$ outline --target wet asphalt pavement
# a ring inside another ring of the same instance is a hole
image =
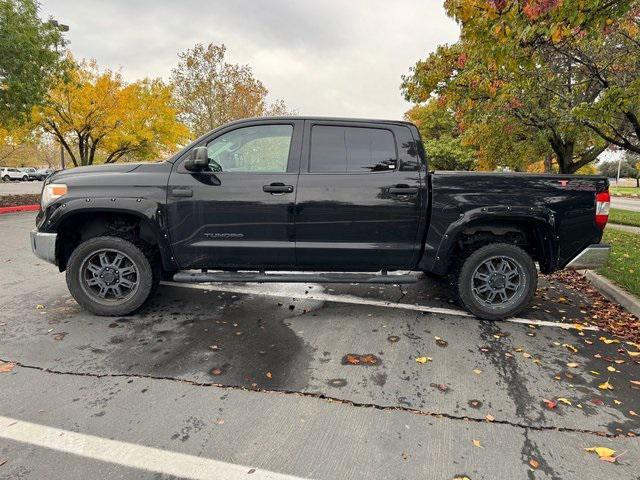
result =
[[[149,306],[135,316],[103,319],[83,312],[69,295],[58,269],[32,257],[27,240],[34,214],[0,216],[0,300],[0,360],[15,365],[0,375],[0,478],[100,478],[281,478],[358,479],[362,478],[419,479],[556,479],[639,478],[640,446],[639,440],[640,388],[630,382],[640,380],[639,358],[626,354],[637,349],[623,342],[605,344],[608,334],[542,325],[535,320],[569,324],[584,317],[586,298],[543,279],[534,307],[521,315],[532,323],[486,322],[457,314],[444,289],[428,277],[408,286],[332,285],[218,285],[193,288],[164,284]],[[128,447],[119,455],[107,458],[76,449],[78,441],[64,441],[71,433],[118,441]],[[8,434],[22,425],[21,421],[57,429],[46,442]],[[614,463],[604,462],[584,447],[606,446],[623,455]],[[184,458],[217,461],[197,474],[183,466]],[[144,464],[136,448],[158,448],[164,459]],[[240,466],[240,474],[227,473],[225,465]],[[599,388],[607,379],[613,390]],[[557,402],[551,410],[543,400]]]

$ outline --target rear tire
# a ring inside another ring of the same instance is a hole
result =
[[[3,182],[10,182],[11,180],[11,178],[7,175],[6,175],[2,178]]]
[[[80,244],[72,253],[67,264],[66,279],[69,290],[76,301],[87,310],[99,316],[123,316],[133,313],[143,306],[157,285],[157,277],[154,265],[141,249],[133,243],[122,238],[110,236],[102,236],[90,239]]]
[[[456,292],[462,306],[481,319],[492,320],[500,320],[514,316],[529,306],[536,291],[538,276],[534,262],[527,252],[512,244],[496,243],[481,247],[469,255],[460,268],[457,278]]]

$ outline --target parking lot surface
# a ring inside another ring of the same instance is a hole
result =
[[[0,358],[6,371],[0,374],[0,478],[186,478],[449,479],[466,476],[471,479],[638,479],[640,444],[637,437],[640,399],[638,358],[627,355],[636,349],[599,331],[567,328],[585,316],[585,297],[543,278],[534,307],[512,322],[484,322],[468,316],[452,303],[442,285],[426,277],[409,286],[349,285],[182,285],[164,283],[151,303],[136,315],[119,318],[94,317],[82,310],[68,294],[62,273],[31,255],[27,236],[34,223],[33,213],[0,216],[3,247],[0,257]],[[608,446],[621,455],[615,463],[605,462],[584,448]],[[614,389],[600,388],[605,381]]]
[[[42,190],[43,181],[22,181],[0,182],[0,196],[5,195],[30,194],[40,194]]]

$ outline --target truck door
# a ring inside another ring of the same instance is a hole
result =
[[[413,266],[419,250],[417,235],[424,213],[422,189],[416,144],[407,126],[392,123],[320,121],[307,120],[305,124],[305,136],[302,165],[298,186],[296,213],[296,254],[299,268],[319,270],[351,270],[374,271],[381,269],[407,269]]]
[[[264,120],[235,124],[214,133],[194,146],[207,146],[210,164],[206,171],[196,173],[187,171],[183,165],[188,153],[176,161],[168,185],[167,214],[173,254],[181,268],[281,268],[295,266],[294,212],[303,124],[301,120]]]

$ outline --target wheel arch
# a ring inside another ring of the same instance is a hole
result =
[[[520,214],[516,212],[504,212],[504,207],[502,212],[487,213],[485,208],[480,215],[463,215],[457,221],[452,223],[442,235],[435,254],[421,260],[421,266],[426,270],[439,274],[447,274],[454,265],[456,258],[465,251],[476,249],[491,243],[509,243],[517,245],[527,252],[534,260],[538,262],[542,273],[548,273],[554,270],[557,264],[557,248],[555,239],[553,215],[530,212],[526,214]]]
[[[68,202],[64,208],[59,208],[51,215],[46,229],[58,233],[56,244],[56,258],[60,271],[64,271],[71,253],[82,242],[90,238],[107,234],[116,236],[136,238],[155,250],[161,261],[163,269],[168,271],[176,269],[167,235],[163,227],[164,226],[162,211],[149,204],[154,202],[145,201],[146,205],[142,205],[143,201],[135,201],[141,207],[137,209],[107,206],[87,206],[73,202]]]

